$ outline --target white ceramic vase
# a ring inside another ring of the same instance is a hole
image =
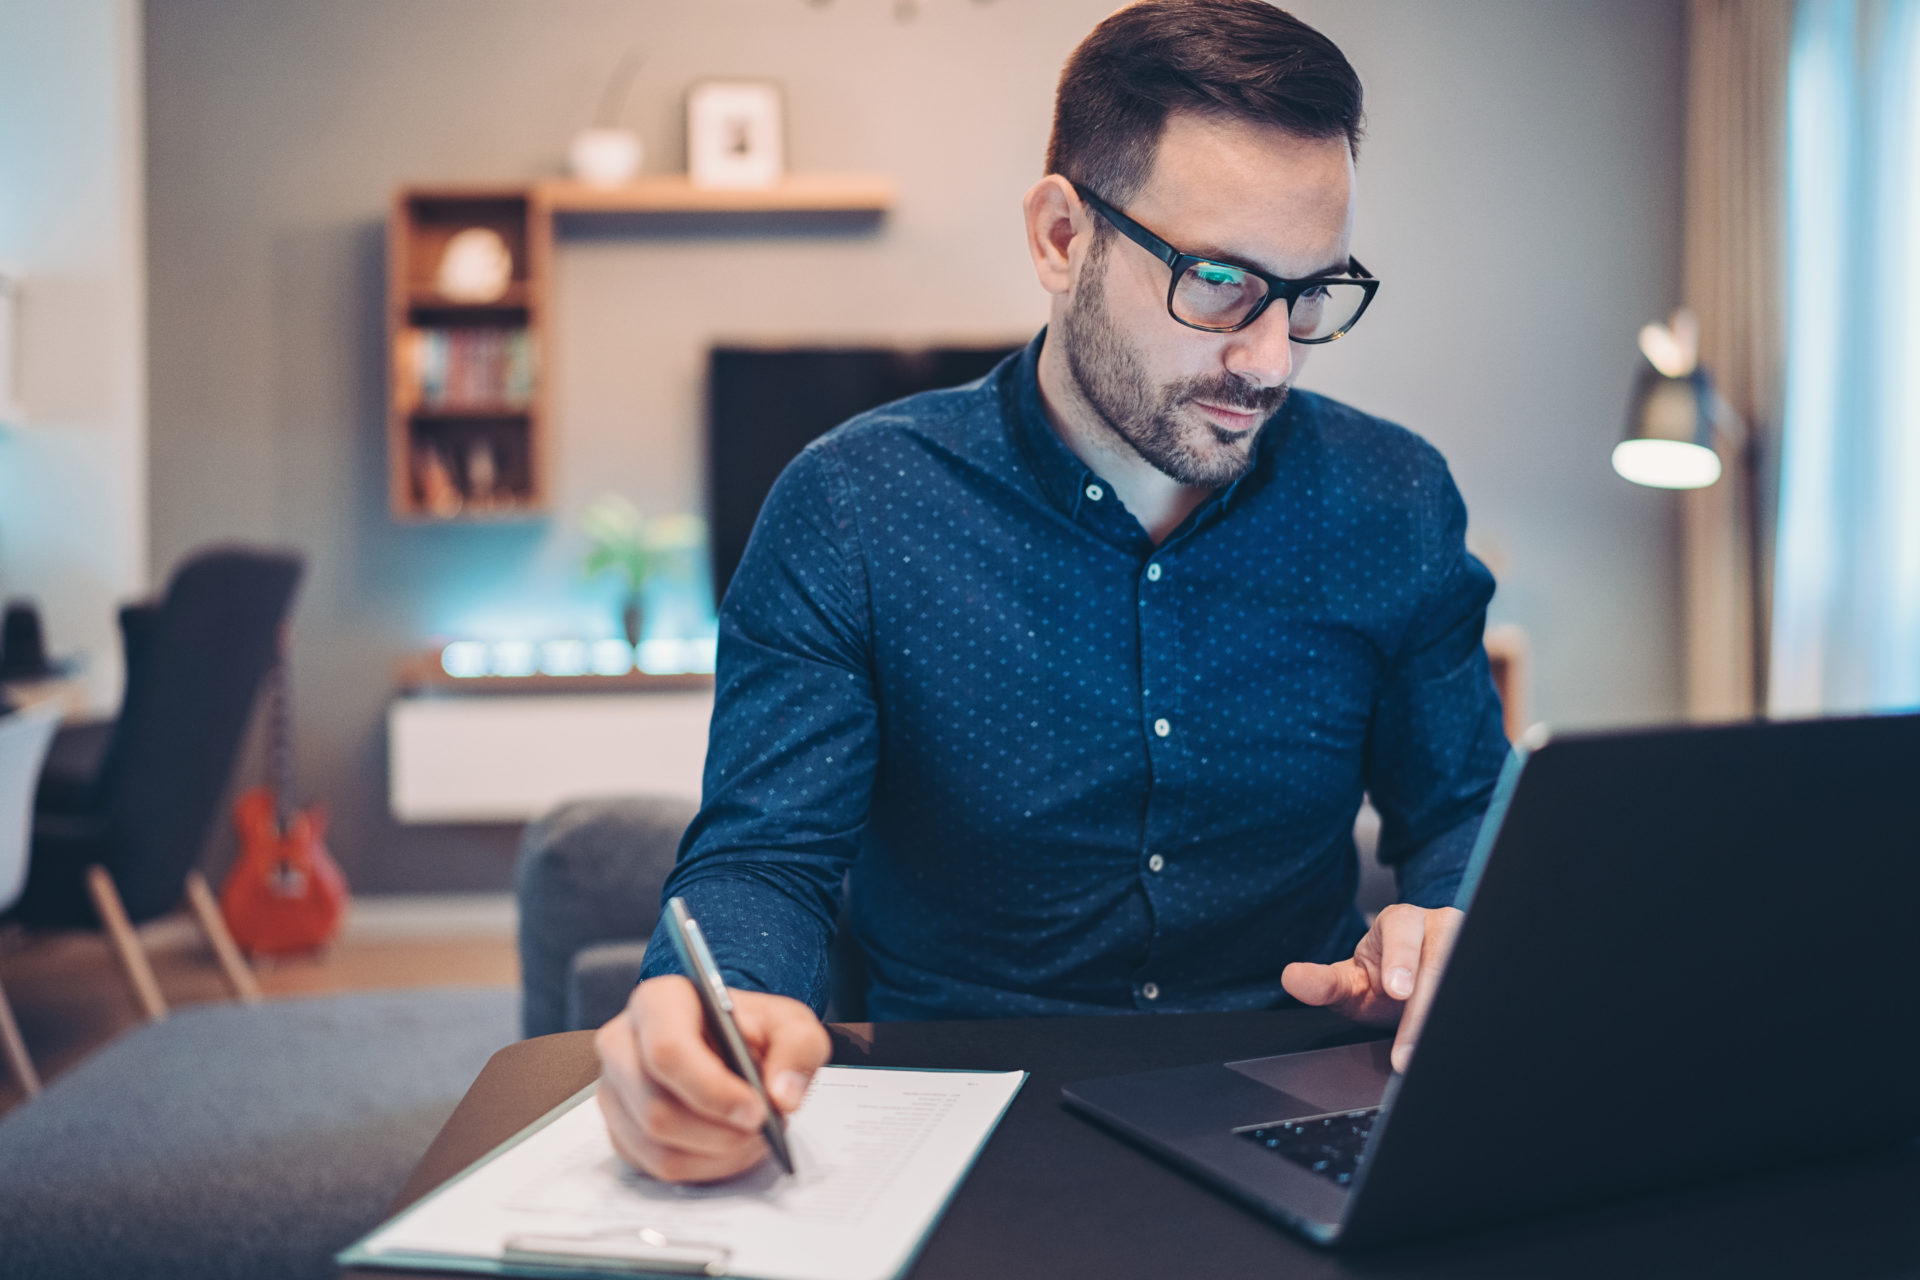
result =
[[[628,129],[597,127],[584,130],[574,137],[569,148],[569,167],[574,176],[581,181],[596,186],[618,186],[631,180],[639,171],[642,158],[642,143],[637,134]]]

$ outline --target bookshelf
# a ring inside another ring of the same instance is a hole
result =
[[[540,341],[546,310],[543,214],[525,185],[407,187],[395,195],[389,222],[388,295],[390,387],[388,417],[389,503],[394,516],[405,520],[508,519],[537,515],[548,504]],[[435,280],[443,255],[456,233],[485,227],[505,244],[512,267],[504,292],[489,302],[458,300],[442,295]]]
[[[539,518],[550,508],[552,347],[549,286],[557,216],[592,214],[710,216],[783,214],[878,217],[894,202],[895,184],[883,176],[806,174],[763,189],[696,188],[683,176],[652,176],[610,188],[557,179],[530,183],[409,186],[395,193],[388,224],[388,338],[390,381],[387,421],[389,506],[396,519],[413,522]],[[511,261],[511,275],[499,297],[480,303],[443,296],[435,278],[452,237],[473,227],[492,231],[505,244]]]

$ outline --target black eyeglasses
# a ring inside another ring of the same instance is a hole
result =
[[[1233,332],[1252,324],[1276,298],[1285,300],[1291,341],[1305,344],[1329,343],[1352,328],[1370,303],[1381,282],[1350,255],[1344,272],[1291,281],[1248,266],[1183,253],[1075,181],[1074,190],[1120,233],[1164,262],[1171,272],[1167,301],[1169,316],[1185,326],[1209,332]]]

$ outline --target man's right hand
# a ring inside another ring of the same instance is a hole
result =
[[[760,1130],[765,1118],[763,1105],[748,1084],[731,1070],[705,1036],[702,1004],[692,981],[678,975],[651,979],[636,986],[624,1011],[600,1029],[594,1042],[603,1067],[596,1095],[616,1152],[638,1171],[669,1182],[710,1182],[744,1172],[769,1154]],[[783,996],[732,990],[735,1017],[777,1108],[784,1114],[797,1109],[814,1074],[830,1057],[830,1041],[824,1026],[807,1005]]]

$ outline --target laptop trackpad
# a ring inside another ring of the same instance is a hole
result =
[[[1225,1063],[1229,1069],[1306,1102],[1315,1109],[1313,1114],[1356,1110],[1380,1105],[1391,1074],[1389,1039],[1357,1045]]]

